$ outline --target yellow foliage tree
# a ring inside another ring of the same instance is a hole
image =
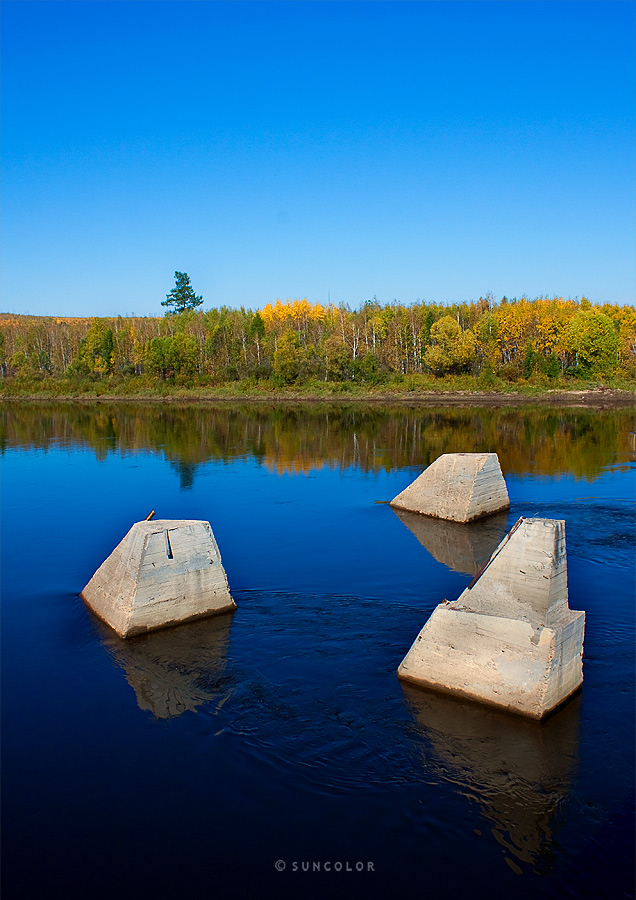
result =
[[[452,316],[444,316],[434,323],[431,329],[430,336],[431,344],[425,352],[425,362],[436,376],[452,372],[459,372],[466,369],[475,358],[476,340],[474,333],[470,331],[462,331],[460,326]]]

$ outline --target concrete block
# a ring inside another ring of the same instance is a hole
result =
[[[226,575],[212,530],[208,522],[195,520],[155,520],[136,523],[97,571],[80,594],[90,608],[123,638],[197,618],[235,609],[235,605],[230,595]]]
[[[391,501],[391,507],[407,510],[436,518],[465,523],[510,508],[508,493],[496,453],[453,453],[442,455],[433,463],[410,485]]]
[[[565,524],[559,520],[522,518],[502,541],[481,573],[455,602],[445,601],[436,608],[398,669],[399,678],[452,693],[538,719],[542,718],[573,694],[583,682],[582,661],[585,613],[570,610],[568,605]]]

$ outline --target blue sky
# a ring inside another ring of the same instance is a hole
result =
[[[635,175],[635,5],[630,2],[280,2],[37,2],[2,2],[2,311],[65,315],[163,315],[162,301],[174,285],[174,270],[187,271],[206,308],[223,304],[256,308],[276,299],[296,298],[358,305],[374,295],[382,302],[470,301],[490,291],[496,296],[586,296],[595,302],[634,303],[636,294]]]

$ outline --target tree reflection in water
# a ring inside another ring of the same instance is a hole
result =
[[[162,453],[178,472],[182,489],[191,489],[198,467],[210,461],[229,461],[239,456],[251,458],[279,473],[290,470],[306,472],[328,466],[357,466],[363,471],[388,471],[411,466],[422,469],[443,453],[497,451],[504,475],[545,475],[570,474],[578,478],[594,479],[606,466],[635,458],[632,445],[633,417],[632,409],[602,410],[531,408],[446,409],[364,406],[234,404],[221,406],[197,405],[28,403],[4,406],[0,412],[0,448],[47,448],[59,444],[90,447],[100,459],[112,452],[123,454],[144,451]]]

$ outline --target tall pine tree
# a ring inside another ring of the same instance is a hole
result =
[[[185,273],[175,271],[175,280],[176,284],[161,305],[168,307],[166,315],[171,315],[180,313],[185,311],[194,310],[202,304],[203,300],[202,296],[196,296],[192,287],[189,276]]]

